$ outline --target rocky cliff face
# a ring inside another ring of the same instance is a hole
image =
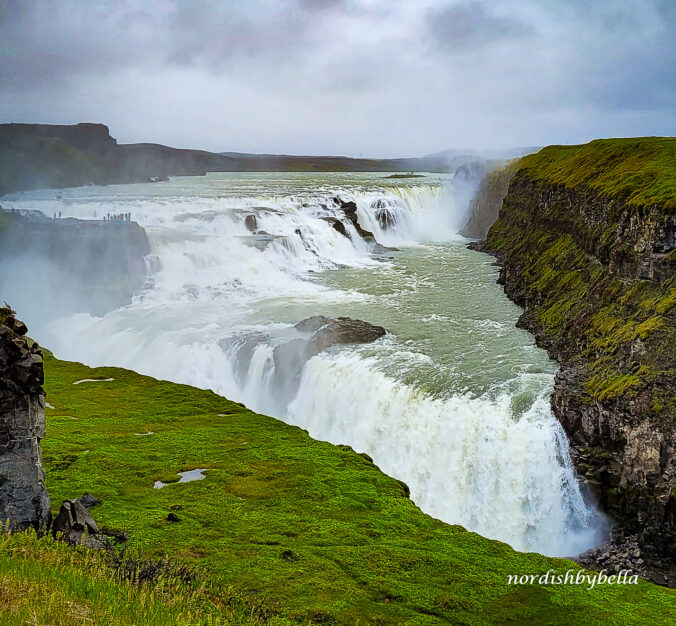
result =
[[[29,311],[34,302],[36,291],[42,294],[41,308],[48,310],[51,318],[81,311],[101,314],[128,303],[132,295],[144,286],[147,272],[145,258],[151,250],[145,231],[136,222],[68,219],[52,219],[37,211],[19,213],[0,210],[0,293],[21,311]],[[31,282],[27,284],[26,277],[30,272]]]
[[[45,476],[41,458],[40,441],[45,435],[45,396],[42,388],[43,380],[42,354],[36,343],[31,345],[25,336],[27,329],[23,323],[15,319],[13,312],[7,308],[0,308],[0,524],[9,525],[10,530],[21,530],[29,527],[44,528],[49,521],[50,503],[44,482]]]
[[[469,238],[481,239],[485,237],[490,227],[496,220],[504,198],[506,196],[510,181],[516,168],[516,163],[512,162],[497,167],[489,172],[483,177],[470,206],[470,213],[467,221],[459,234]]]
[[[569,435],[578,472],[585,477],[605,509],[619,521],[623,540],[640,547],[633,566],[640,570],[647,560],[676,582],[676,572],[670,570],[676,555],[676,302],[674,234],[676,219],[670,198],[652,203],[631,202],[625,194],[614,195],[585,184],[557,184],[547,175],[538,176],[526,157],[512,180],[497,221],[490,230],[483,249],[497,255],[502,267],[500,278],[509,297],[525,308],[519,324],[534,333],[539,344],[561,363],[551,407]]]

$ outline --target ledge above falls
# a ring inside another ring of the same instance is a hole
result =
[[[14,211],[0,210],[0,295],[19,307],[22,293],[39,291],[43,296],[42,306],[51,308],[50,317],[82,312],[98,315],[128,303],[134,293],[143,288],[147,274],[145,257],[150,253],[149,241],[143,228],[133,221],[82,220],[73,218],[55,219],[49,218],[39,211]]]

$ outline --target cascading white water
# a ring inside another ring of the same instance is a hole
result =
[[[595,544],[600,524],[594,509],[584,502],[569,459],[567,442],[548,405],[555,367],[514,324],[517,312],[495,285],[490,261],[466,250],[462,243],[422,244],[416,242],[453,242],[462,215],[451,182],[442,176],[409,183],[387,183],[373,175],[250,174],[177,179],[162,184],[67,190],[59,200],[47,192],[18,195],[13,202],[82,218],[128,210],[146,228],[156,260],[149,288],[136,295],[132,304],[98,318],[84,313],[56,320],[37,331],[39,340],[61,356],[94,365],[111,364],[212,390],[309,430],[313,437],[350,445],[369,454],[384,471],[408,483],[415,502],[430,514],[522,549],[569,556]],[[351,316],[384,325],[392,334],[372,345],[331,349],[309,359],[297,373],[274,362],[274,348],[293,337],[292,323],[319,314]],[[400,247],[401,251],[375,250],[360,238],[336,198],[356,201],[360,226],[374,233],[379,244]],[[348,237],[336,229],[338,220]]]

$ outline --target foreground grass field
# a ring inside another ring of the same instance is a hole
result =
[[[211,593],[197,580],[193,580],[193,571],[161,562],[148,564],[126,557],[120,561],[120,552],[110,554],[72,548],[49,537],[37,538],[35,533],[0,536],[0,620],[2,624],[52,624],[62,626],[85,624],[125,624],[169,626],[182,625],[262,624],[255,611],[239,599],[233,590],[226,589],[222,597]],[[152,572],[150,580],[142,580]]]
[[[90,368],[46,356],[47,432],[42,451],[54,510],[64,500],[89,491],[104,501],[91,511],[100,526],[127,532],[131,549],[153,558],[166,554],[197,566],[199,575],[187,588],[182,584],[151,594],[124,581],[106,580],[105,567],[94,566],[110,600],[128,607],[112,623],[98,602],[91,603],[88,615],[93,623],[152,624],[134,611],[133,594],[145,593],[152,612],[197,611],[204,619],[260,623],[425,624],[535,623],[540,624],[668,624],[676,605],[676,593],[650,584],[601,586],[589,591],[577,585],[508,585],[508,576],[578,569],[572,562],[516,552],[508,546],[429,518],[408,499],[405,486],[381,473],[369,459],[347,448],[311,440],[304,431],[255,413],[209,392],[157,380],[117,368]],[[92,594],[75,579],[87,579],[87,566],[52,544],[38,550],[33,543],[19,558],[8,548],[0,551],[0,572],[6,585],[42,586],[77,605]],[[34,602],[35,623],[55,623],[46,603]],[[177,484],[179,471],[206,469],[204,480]],[[11,604],[0,601],[0,622],[13,623]],[[113,381],[72,384],[82,379],[109,379]],[[196,585],[208,590],[197,596],[189,595]],[[154,481],[173,483],[153,490]],[[171,512],[180,518],[176,523],[166,519]]]

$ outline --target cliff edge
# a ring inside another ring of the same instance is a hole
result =
[[[551,146],[520,160],[495,223],[480,248],[497,256],[501,266],[500,280],[508,296],[525,309],[519,324],[534,333],[539,344],[561,363],[552,400],[552,408],[568,434],[578,472],[586,478],[603,507],[620,522],[614,537],[626,544],[628,535],[638,548],[633,564],[639,571],[650,559],[675,582],[673,563],[676,556],[676,286],[674,278],[676,266],[676,138],[645,138],[595,141],[581,146]]]
[[[132,295],[143,288],[147,273],[145,258],[150,252],[150,245],[144,229],[132,221],[81,220],[75,218],[55,219],[49,218],[39,211],[8,211],[0,209],[0,293],[19,310],[33,312],[35,308],[35,293],[41,293],[40,310],[48,311],[51,318],[83,311],[99,315],[128,303]],[[34,320],[40,317],[32,313],[30,317]]]
[[[21,530],[31,527],[38,529],[46,527],[50,514],[50,501],[45,485],[45,474],[42,464],[40,441],[45,436],[45,402],[42,354],[37,344],[29,342],[26,337],[27,327],[15,318],[12,309],[0,306],[0,523],[12,530]]]

